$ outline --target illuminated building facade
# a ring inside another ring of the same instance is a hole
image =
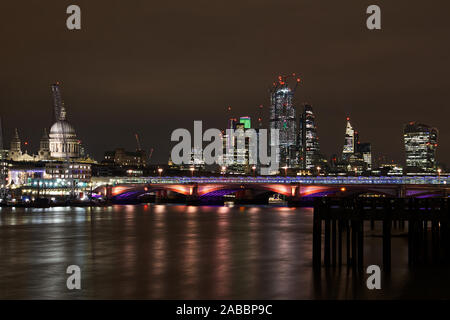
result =
[[[230,174],[246,174],[250,173],[252,169],[252,165],[250,165],[249,153],[249,137],[246,137],[245,131],[251,128],[251,118],[247,116],[245,117],[240,117],[238,122],[236,118],[230,119],[229,123],[230,127],[228,129],[234,130],[232,136],[227,133],[223,134],[222,138],[223,144],[223,166],[226,167],[226,172]],[[239,148],[238,141],[244,141],[244,148]],[[233,151],[229,154],[228,154],[229,150]]]
[[[271,92],[271,97],[270,116],[269,121],[271,130],[275,129],[279,129],[279,159],[280,167],[286,167],[290,168],[297,167],[298,163],[297,154],[297,136],[298,134],[296,124],[296,109],[293,102],[295,91],[300,80],[299,78],[295,79],[295,86],[287,84],[291,76],[287,77],[279,76],[277,81],[273,85]],[[273,141],[270,142],[273,146]]]
[[[347,116],[347,122],[346,126],[345,137],[342,155],[342,159],[344,160],[348,160],[351,155],[355,152],[355,132],[352,126],[351,125],[350,120]]]
[[[80,143],[77,138],[76,133],[74,128],[71,124],[67,122],[66,117],[66,113],[64,105],[60,110],[59,119],[57,122],[53,124],[50,130],[49,138],[50,156],[55,159],[76,158],[80,158]]]
[[[321,158],[320,151],[319,139],[317,134],[317,130],[315,121],[315,117],[312,106],[308,105],[304,105],[303,111],[300,117],[299,126],[299,148],[298,146],[300,157],[300,168],[304,170],[310,170],[316,167],[319,163]]]
[[[22,156],[21,143],[17,127],[16,129],[15,127],[13,136],[10,142],[9,159],[15,161],[19,161]]]
[[[359,135],[357,131],[355,131],[350,122],[350,120],[347,116],[347,122],[346,126],[345,137],[342,155],[342,159],[345,164],[346,162],[347,171],[360,173],[366,171],[370,171],[372,168],[372,164],[371,143],[361,143],[359,140]]]
[[[138,150],[135,152],[126,151],[126,150],[122,148],[118,148],[113,151],[107,151],[104,155],[104,159],[101,163],[107,164],[111,164],[119,166],[130,167],[136,167],[138,168],[147,166],[145,150]]]
[[[427,125],[415,122],[409,122],[404,128],[404,142],[406,157],[406,170],[409,172],[434,172],[436,169],[436,151],[438,144],[438,130]]]
[[[39,160],[49,160],[50,158],[50,142],[48,133],[46,128],[44,128],[43,136],[41,137],[40,142],[40,147],[38,152],[38,156]]]
[[[87,163],[78,163],[74,162],[68,164],[64,162],[50,162],[45,164],[45,174],[43,178],[56,180],[61,179],[61,180],[68,179],[76,183],[83,182],[89,182],[91,179],[91,164]]]

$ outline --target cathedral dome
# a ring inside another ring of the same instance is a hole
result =
[[[52,158],[78,158],[80,154],[80,143],[77,139],[74,127],[66,121],[66,113],[65,108],[66,107],[62,106],[59,112],[59,118],[57,122],[53,124],[50,130],[49,136],[50,152]]]
[[[76,135],[74,127],[66,121],[62,121],[60,120],[53,124],[50,130],[50,136],[64,135],[67,137]]]

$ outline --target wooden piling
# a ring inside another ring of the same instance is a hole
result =
[[[450,262],[450,212],[448,199],[434,199],[430,200],[418,199],[413,199],[406,201],[402,199],[338,199],[334,200],[326,198],[315,202],[313,226],[313,265],[321,268],[322,260],[322,241],[324,250],[323,257],[325,267],[342,265],[343,253],[344,249],[346,253],[347,266],[359,271],[363,270],[364,262],[364,220],[370,221],[370,229],[376,221],[382,221],[382,231],[383,269],[387,272],[391,270],[392,258],[391,239],[393,226],[404,227],[407,220],[408,232],[408,265],[413,266],[422,263],[433,263]],[[344,233],[346,243],[343,244]],[[377,209],[381,204],[382,210]],[[324,240],[322,240],[322,231],[324,235]],[[324,223],[324,231],[321,224]],[[346,245],[346,249],[341,248]]]
[[[330,234],[331,232],[330,219],[326,219],[325,222],[325,228],[324,233],[325,231],[324,240],[324,263],[326,267],[330,266],[330,256],[331,258],[330,251]]]
[[[358,269],[362,270],[363,269],[364,257],[363,259],[364,253],[364,221],[365,220],[361,219],[358,224]]]
[[[342,221],[340,218],[338,221],[338,264],[340,268],[342,265],[342,234],[343,228]]]
[[[351,264],[351,251],[350,240],[351,236],[350,225],[350,221],[345,221],[346,233],[346,244],[347,266],[350,266]]]
[[[321,247],[322,229],[322,221],[319,215],[321,215],[320,214],[318,206],[314,209],[313,231],[313,266],[316,267],[321,267],[321,251],[322,251]]]
[[[352,257],[351,258],[351,264],[353,269],[355,270],[357,266],[357,221],[353,220],[351,222],[351,235],[352,233],[351,240],[351,253]]]
[[[337,253],[336,246],[337,248],[336,239],[336,219],[333,219],[331,223],[331,229],[332,235],[331,233],[332,249],[332,266],[335,267],[336,267],[337,261]]]
[[[385,203],[385,215],[383,221],[383,227],[382,225],[383,231],[383,267],[385,271],[390,271],[391,267],[391,210],[392,209],[391,204],[389,198]]]

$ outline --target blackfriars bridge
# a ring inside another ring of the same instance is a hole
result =
[[[205,202],[221,199],[232,194],[237,203],[267,203],[269,198],[275,194],[283,195],[291,204],[316,197],[342,197],[347,198],[367,195],[397,198],[413,198],[448,197],[450,189],[450,176],[390,176],[386,177],[340,176],[295,177],[265,176],[222,176],[218,177],[111,177],[93,178],[95,196],[102,196],[116,202],[136,201],[147,196],[152,196],[162,201],[173,199],[182,200],[188,203]]]

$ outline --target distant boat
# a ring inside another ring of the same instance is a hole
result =
[[[268,202],[270,204],[285,204],[286,202],[287,201],[280,197],[280,194],[275,194],[271,197],[269,197]]]

